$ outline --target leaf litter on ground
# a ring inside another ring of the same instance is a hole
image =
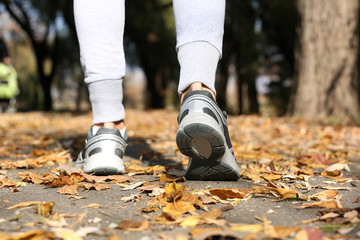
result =
[[[141,111],[130,110],[128,118],[134,120],[128,122],[129,131],[130,143],[145,143],[150,146],[151,150],[141,150],[139,159],[126,163],[126,175],[118,176],[93,176],[76,169],[54,169],[46,174],[35,171],[45,167],[68,166],[71,159],[69,149],[62,148],[61,139],[74,142],[75,136],[85,134],[90,121],[90,115],[70,121],[73,117],[67,117],[66,124],[62,115],[51,116],[39,113],[15,114],[10,117],[5,116],[0,126],[0,151],[0,187],[13,190],[25,183],[42,185],[47,187],[58,188],[58,193],[76,195],[79,189],[100,191],[110,189],[112,184],[120,186],[122,190],[130,190],[131,194],[123,197],[123,201],[134,203],[147,201],[147,207],[138,208],[139,213],[150,214],[148,224],[143,225],[129,219],[127,230],[134,231],[151,228],[154,224],[177,225],[188,228],[217,226],[223,229],[230,228],[235,231],[246,232],[249,239],[259,237],[279,238],[293,236],[298,240],[302,236],[313,236],[321,234],[318,230],[310,231],[300,226],[294,227],[273,226],[265,217],[262,224],[229,223],[218,204],[239,205],[243,201],[249,201],[253,198],[264,197],[272,201],[305,201],[297,208],[319,208],[320,217],[310,221],[340,224],[337,233],[345,235],[358,223],[358,208],[344,208],[339,197],[344,190],[353,191],[346,183],[353,183],[354,187],[360,178],[348,174],[351,166],[359,169],[359,163],[351,161],[360,157],[360,129],[355,126],[332,126],[321,124],[314,124],[300,119],[284,118],[264,118],[256,116],[229,117],[229,127],[235,152],[241,171],[241,181],[248,181],[254,185],[250,189],[235,188],[207,188],[189,191],[186,186],[186,179],[166,174],[170,167],[155,163],[164,159],[180,162],[177,166],[186,167],[187,159],[178,154],[178,150],[174,142],[176,131],[176,122],[167,119],[176,119],[176,113],[160,111],[154,111],[145,114]],[[55,236],[62,239],[76,232],[70,229],[62,231],[44,232],[38,231],[28,232],[34,236]],[[34,169],[30,172],[19,172],[21,183],[7,175],[15,169]],[[13,205],[13,209],[33,205],[44,206],[45,202],[35,201]],[[146,175],[156,177],[151,183],[133,178]],[[101,208],[100,202],[81,206],[85,208]],[[321,176],[323,184],[312,185],[311,180]],[[146,166],[142,162],[145,158],[156,166]],[[8,122],[18,128],[6,128]],[[37,118],[37,122],[25,121],[30,118]],[[53,226],[64,223],[52,221]],[[318,188],[327,190],[319,192]],[[45,125],[49,128],[39,128]],[[138,140],[146,138],[144,142]],[[164,118],[164,114],[170,115]]]

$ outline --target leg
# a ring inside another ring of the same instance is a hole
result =
[[[89,131],[85,148],[79,155],[76,165],[88,173],[94,173],[100,175],[124,173],[124,167],[122,159],[126,145],[126,135],[124,123],[125,113],[122,101],[123,96],[122,89],[122,79],[125,74],[125,62],[123,46],[124,18],[125,14],[124,10],[125,6],[125,0],[107,0],[106,2],[99,0],[74,0],[74,11],[76,27],[80,46],[80,58],[89,91],[93,114],[93,125]]]
[[[176,138],[177,144],[181,152],[185,155],[190,157],[189,164],[185,176],[188,179],[201,180],[237,180],[239,177],[239,169],[235,158],[228,131],[227,118],[226,113],[222,112],[216,104],[215,99],[215,79],[217,64],[222,52],[222,43],[225,8],[225,0],[220,0],[212,1],[210,5],[207,0],[174,0],[174,10],[177,32],[177,47],[178,57],[181,69],[178,92],[181,97],[181,107],[179,117],[179,127]]]
[[[76,27],[80,46],[80,58],[89,91],[93,114],[93,123],[98,124],[123,120],[125,116],[124,108],[122,104],[122,79],[125,74],[125,60],[123,46],[124,18],[125,0],[107,0],[105,5],[104,1],[98,0],[87,1],[85,0],[74,0],[74,11]]]
[[[207,0],[199,0],[195,1],[189,0],[174,0],[174,11],[177,35],[177,43],[176,47],[178,54],[178,59],[181,67],[178,91],[180,95],[197,82],[215,93],[215,77],[217,65],[222,53],[222,41],[224,24],[225,4],[225,0],[220,0],[212,1],[210,5]],[[196,90],[200,90],[199,84],[195,84]]]

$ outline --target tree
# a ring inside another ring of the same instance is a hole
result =
[[[44,97],[43,105],[44,110],[52,110],[51,86],[59,66],[68,63],[69,66],[72,65],[71,59],[77,58],[78,51],[74,51],[74,46],[77,46],[74,29],[73,21],[69,16],[72,11],[72,5],[68,1],[62,0],[51,1],[41,0],[23,1],[25,0],[0,0],[12,18],[16,21],[26,34],[30,41],[33,49],[37,65],[37,71]],[[66,25],[67,22],[71,27]],[[63,24],[59,24],[63,20]],[[67,17],[64,21],[64,16]]]
[[[236,69],[238,90],[238,100],[239,114],[248,113],[258,113],[259,111],[256,89],[255,88],[255,80],[257,72],[258,54],[256,47],[258,40],[254,29],[257,9],[253,4],[254,1],[250,0],[235,1],[227,1],[225,19],[223,46],[223,51],[222,58],[219,63],[219,78],[216,85],[217,91],[217,102],[221,108],[226,108],[226,92],[227,82],[229,75],[229,65],[234,64]],[[243,95],[243,88],[247,89]],[[244,108],[247,102],[248,107]]]
[[[136,0],[126,1],[125,40],[125,49],[128,62],[132,62],[139,65],[144,71],[147,81],[147,85],[149,100],[146,107],[155,108],[160,108],[164,107],[164,101],[168,82],[172,79],[178,79],[178,65],[175,48],[176,43],[175,26],[172,5],[172,1],[166,0],[152,0],[146,1]]]
[[[344,118],[355,117],[358,113],[358,79],[357,75],[358,69],[357,63],[358,43],[358,35],[357,31],[359,7],[359,1],[351,0],[319,0],[315,1],[309,0],[298,0],[297,5],[300,21],[297,29],[298,35],[298,42],[296,46],[295,59],[295,83],[290,110],[293,115],[309,118],[319,118],[332,116],[340,118]]]

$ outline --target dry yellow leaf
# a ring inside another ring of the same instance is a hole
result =
[[[245,232],[253,233],[257,233],[263,230],[263,225],[259,224],[231,224],[231,229],[236,231]]]
[[[323,201],[328,199],[329,198],[334,198],[340,193],[336,190],[326,190],[312,195],[308,198],[315,200]]]
[[[175,201],[181,197],[182,196],[185,189],[185,186],[178,184],[177,185],[174,181],[173,183],[170,183],[165,186],[165,199],[170,202]]]
[[[165,208],[163,208],[163,212],[168,213],[170,213],[174,215],[181,215],[187,213],[191,211],[196,211],[196,209],[192,203],[181,201],[175,201],[177,202],[172,202],[167,204]]]
[[[249,194],[249,193],[253,191],[250,189],[246,189],[228,188],[219,188],[215,189],[210,189],[209,192],[213,195],[225,200],[228,199],[232,199],[237,198],[242,199]]]
[[[26,207],[39,204],[44,203],[46,202],[38,201],[30,201],[28,202],[23,202],[12,206],[7,208],[9,210],[22,207]]]
[[[167,182],[184,182],[186,181],[185,177],[174,177],[168,174],[162,174],[160,177],[160,183]]]
[[[60,237],[61,239],[66,240],[82,240],[83,238],[77,235],[76,235],[74,231],[70,229],[63,229],[59,230],[55,230],[56,235]]]
[[[180,224],[183,227],[193,227],[197,225],[204,224],[210,224],[223,225],[227,222],[224,220],[218,220],[218,218],[220,218],[224,216],[223,212],[219,209],[218,208],[214,208],[209,212],[205,213],[201,215],[191,216],[189,216],[182,220]]]
[[[100,204],[96,203],[93,203],[89,204],[83,207],[84,208],[99,208],[100,206]]]
[[[0,188],[10,187],[14,187],[19,186],[20,183],[21,185],[21,182],[18,182],[10,179],[6,177],[0,180]]]
[[[78,185],[65,185],[61,187],[57,192],[61,194],[74,195],[78,193],[77,191],[78,189]]]
[[[301,209],[308,208],[312,208],[316,207],[325,208],[343,208],[339,201],[335,199],[331,199],[331,200],[322,201],[318,202],[305,204],[303,206],[297,207]]]
[[[321,176],[329,178],[336,177],[338,177],[342,175],[340,171],[339,170],[336,170],[332,171],[323,171],[321,172]]]
[[[145,221],[139,222],[134,222],[130,220],[124,220],[118,224],[117,228],[120,229],[128,231],[142,231],[147,230],[150,226],[150,225],[147,219]]]
[[[53,240],[57,239],[55,235],[49,232],[48,232],[41,230],[33,230],[27,232],[14,234],[8,235],[4,233],[0,232],[0,239],[3,240],[34,240],[55,239]]]
[[[214,231],[218,230],[221,231],[224,229],[220,227],[207,227],[205,228],[194,228],[190,229],[190,232],[191,236],[196,237],[199,235],[204,233],[205,232]]]
[[[55,203],[53,202],[48,202],[44,203],[41,203],[34,207],[35,211],[42,216],[46,218],[49,217],[52,212],[52,210],[55,205]]]

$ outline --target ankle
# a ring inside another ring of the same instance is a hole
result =
[[[192,84],[181,94],[180,101],[181,104],[183,101],[184,96],[189,92],[191,91],[198,90],[204,90],[209,91],[212,95],[215,101],[216,101],[216,97],[214,92],[209,88],[205,85],[200,82],[196,82]]]
[[[121,130],[125,128],[125,123],[122,119],[121,121],[112,122],[108,122],[104,123],[95,124],[93,125],[97,127],[101,128],[99,127],[112,128],[118,128],[116,129]]]

